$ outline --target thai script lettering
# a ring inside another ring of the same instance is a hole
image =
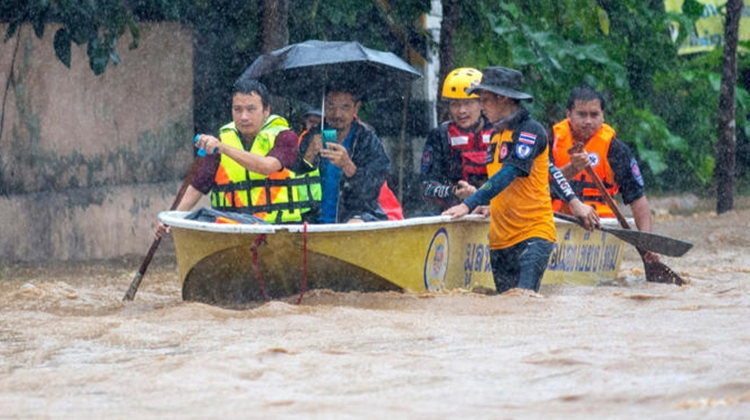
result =
[[[464,275],[465,273],[464,283],[467,288],[471,282],[472,273],[491,272],[490,248],[488,243],[476,243],[468,242],[466,248],[466,252],[464,264]]]
[[[620,254],[621,243],[590,243],[590,237],[584,236],[584,243],[574,243],[564,242],[555,244],[546,269],[551,270],[567,272],[603,272],[616,270],[618,258]]]
[[[581,241],[570,241],[571,233],[570,228],[563,236],[563,241],[558,241],[554,246],[547,266],[548,270],[568,272],[606,272],[616,270],[622,244],[621,242],[607,243],[605,239],[606,235],[603,231],[601,236],[585,232]],[[471,242],[466,244],[466,251],[464,264],[465,284],[469,285],[473,273],[491,272],[490,250],[488,243],[481,243]]]

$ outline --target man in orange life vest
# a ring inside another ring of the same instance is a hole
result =
[[[442,99],[447,101],[450,119],[428,133],[421,160],[422,194],[425,201],[436,204],[440,211],[444,210],[464,199],[470,195],[487,180],[486,161],[486,150],[490,142],[492,126],[482,113],[478,94],[467,94],[466,90],[478,84],[483,74],[479,70],[472,68],[457,68],[449,73],[444,80],[442,92]]]
[[[586,172],[586,167],[591,167],[601,180],[611,197],[620,192],[624,204],[630,205],[636,225],[640,231],[650,232],[652,223],[650,207],[645,194],[643,179],[638,164],[627,145],[617,139],[615,130],[604,122],[605,101],[600,93],[588,87],[574,89],[569,97],[566,109],[566,119],[553,126],[553,141],[550,155],[578,196],[587,204],[595,208],[600,217],[614,217],[614,213],[605,202],[601,193]],[[566,205],[553,194],[553,207],[556,211],[569,212]],[[659,257],[657,253],[649,252],[643,256],[649,262],[657,262]],[[577,145],[577,149],[570,150]]]
[[[269,95],[265,86],[256,80],[240,79],[235,82],[232,100],[232,122],[222,127],[218,138],[212,135],[200,134],[195,146],[206,151],[207,155],[187,189],[176,210],[190,211],[203,195],[211,192],[211,204],[213,209],[251,214],[271,223],[293,223],[302,221],[300,211],[305,203],[295,201],[296,190],[289,196],[287,185],[294,176],[288,169],[297,160],[298,144],[297,134],[288,128],[288,123],[284,118],[270,114]],[[168,232],[168,227],[159,222],[154,237],[159,238]]]
[[[494,129],[487,153],[487,163],[488,181],[461,203],[442,213],[457,219],[489,203],[490,207],[490,259],[497,292],[502,293],[515,287],[538,291],[556,238],[556,233],[549,189],[554,189],[569,203],[574,214],[582,220],[587,229],[591,230],[600,223],[595,211],[578,200],[565,179],[549,159],[547,133],[522,105],[522,101],[531,101],[533,97],[521,91],[522,73],[512,69],[500,67],[484,68],[481,82],[469,90],[468,95],[478,91],[484,114],[493,123]]]

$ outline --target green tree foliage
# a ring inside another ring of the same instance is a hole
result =
[[[637,152],[650,189],[681,190],[711,187],[714,164],[721,60],[721,51],[686,57],[677,56],[677,47],[704,6],[696,0],[685,0],[682,14],[666,13],[662,0],[494,0],[461,1],[460,23],[455,34],[455,65],[478,67],[497,64],[523,70],[529,91],[536,97],[531,109],[540,121],[551,124],[562,119],[569,90],[584,83],[602,91],[607,99],[606,120],[618,130],[618,136]],[[223,108],[224,95],[234,79],[259,55],[261,1],[238,2],[231,0],[41,0],[1,2],[0,18],[9,24],[6,40],[13,36],[22,22],[31,22],[38,37],[43,36],[46,21],[61,23],[53,41],[58,58],[69,66],[71,44],[87,44],[90,66],[99,75],[109,63],[118,63],[117,41],[130,32],[132,48],[138,44],[137,22],[147,20],[175,20],[193,25],[196,35],[196,126],[213,127],[226,116],[203,111]],[[406,57],[408,45],[424,54],[430,43],[421,25],[422,14],[430,9],[430,0],[289,0],[289,38],[292,43],[308,39],[356,40]],[[750,129],[743,116],[737,120],[739,153],[750,154],[747,140]],[[737,86],[737,116],[748,114],[748,93],[743,87]],[[750,156],[738,156],[739,167],[747,169]],[[741,56],[739,69],[748,69],[747,58]],[[671,39],[677,26],[677,40]]]
[[[308,39],[358,41],[371,48],[382,49],[405,48],[399,44],[399,33],[414,43],[424,33],[420,21],[421,15],[430,10],[430,0],[393,1],[367,0],[290,0],[290,43],[297,43]]]
[[[138,29],[128,4],[122,0],[84,1],[66,0],[58,1],[40,0],[30,1],[5,1],[0,6],[0,15],[9,25],[5,38],[5,42],[15,35],[20,25],[25,22],[32,23],[36,36],[42,39],[47,22],[56,22],[63,26],[56,31],[53,42],[56,55],[61,62],[70,67],[72,42],[78,45],[86,44],[90,67],[96,75],[103,73],[110,61],[115,65],[121,61],[117,53],[117,41],[128,31],[132,36],[130,48],[137,48],[139,37]]]
[[[556,2],[541,0],[514,0],[505,2],[480,1],[462,4],[465,9],[457,41],[457,65],[504,65],[524,71],[528,88],[535,97],[533,109],[538,118],[551,124],[563,118],[568,93],[575,87],[585,83],[603,92],[608,101],[605,119],[617,129],[619,137],[635,150],[639,158],[650,189],[687,190],[710,186],[714,164],[720,75],[721,51],[690,57],[678,57],[676,47],[686,36],[686,30],[704,9],[696,0],[686,0],[682,15],[664,12],[663,0],[567,0]],[[744,88],[737,87],[737,115],[747,115],[748,94]],[[738,128],[743,134],[748,128],[744,118],[737,118]],[[676,43],[670,38],[676,21],[680,30]]]

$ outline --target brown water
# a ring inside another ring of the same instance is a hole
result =
[[[657,218],[657,232],[695,242],[696,247],[683,258],[662,260],[691,283],[682,287],[644,282],[642,264],[635,251],[627,250],[620,277],[610,284],[595,287],[543,286],[538,295],[512,291],[500,297],[458,292],[430,294],[308,292],[300,307],[294,304],[296,297],[236,310],[182,302],[174,259],[163,255],[153,262],[133,303],[121,300],[141,259],[71,265],[2,267],[0,276],[0,418],[155,418],[454,419],[602,418],[625,419],[750,419],[750,209],[717,217],[711,213]]]

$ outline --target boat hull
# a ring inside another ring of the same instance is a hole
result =
[[[218,224],[184,220],[184,212],[163,212],[158,218],[172,228],[184,300],[223,305],[231,305],[266,299],[280,298],[300,293],[303,289],[330,289],[336,291],[364,291],[406,290],[416,292],[462,289],[478,291],[495,291],[490,265],[487,220],[475,215],[454,221],[442,216],[363,224],[311,225],[248,225]],[[587,232],[571,222],[556,221],[558,237],[542,284],[593,284],[614,279],[618,273],[624,245],[621,240],[599,231]]]

